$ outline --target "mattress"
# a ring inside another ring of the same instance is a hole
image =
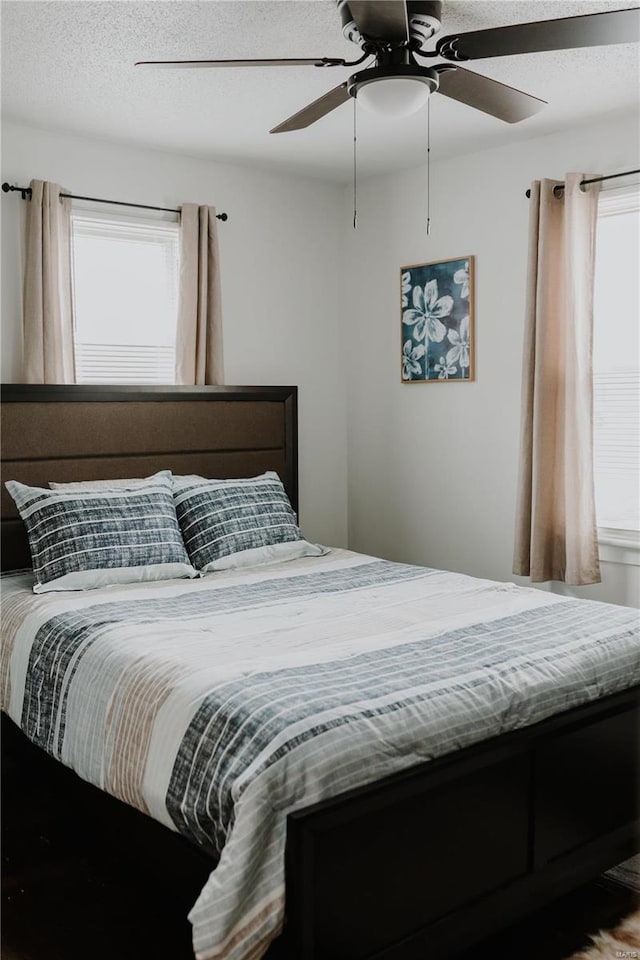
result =
[[[213,870],[190,914],[195,954],[201,960],[259,960],[284,923],[284,855],[287,815],[328,797],[640,683],[640,634],[636,610],[369,557],[334,549],[329,554],[256,568],[215,573],[196,581],[180,580],[106,587],[82,593],[32,594],[30,574],[16,573],[3,577],[3,628],[0,673],[2,707],[32,741],[87,780],[184,835],[211,854]]]

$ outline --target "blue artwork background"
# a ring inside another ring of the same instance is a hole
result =
[[[470,380],[472,348],[470,336],[471,257],[403,268],[401,272],[402,302],[402,377],[403,381],[428,380]]]

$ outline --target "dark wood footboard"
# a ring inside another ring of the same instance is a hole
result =
[[[635,688],[424,765],[408,772],[289,816],[287,855],[287,956],[301,960],[399,960],[452,958],[457,952],[594,877],[640,849],[640,688]]]
[[[640,688],[636,687],[521,730],[501,736],[288,816],[287,850],[287,922],[284,936],[269,949],[268,960],[424,960],[451,960],[458,952],[583,883],[640,850]],[[5,852],[23,844],[50,819],[68,832],[69,842],[81,846],[99,831],[102,843],[121,848],[123,861],[158,864],[158,872],[181,876],[195,899],[214,863],[187,841],[88,784],[30,744],[14,724],[3,716],[3,828]]]

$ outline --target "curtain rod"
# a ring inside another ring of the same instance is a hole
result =
[[[60,197],[74,199],[89,201],[114,205],[119,205],[136,208],[175,213],[178,214],[181,212],[179,208],[166,208],[136,203],[129,203],[121,201],[108,200],[92,197],[80,196],[61,192]],[[6,193],[15,191],[21,193],[23,201],[30,195],[32,191],[30,187],[23,187],[11,185],[5,181],[2,185],[2,191]],[[220,214],[216,214],[216,218],[222,221],[228,221],[228,216],[226,212]]]
[[[640,173],[640,168],[620,173],[608,175],[580,181],[580,186],[612,179],[629,176],[635,174]],[[556,191],[560,192],[564,190],[564,185],[557,185],[554,189],[554,194],[558,195]],[[531,194],[531,190],[527,188],[526,197],[530,198]]]

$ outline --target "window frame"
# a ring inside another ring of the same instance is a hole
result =
[[[180,221],[179,212],[139,209],[120,203],[114,211],[114,206],[102,201],[74,199],[72,203],[71,216],[71,236],[72,312],[74,355],[78,342],[77,336],[76,313],[75,274],[76,266],[73,246],[75,225],[76,220],[112,222],[114,226],[121,224],[126,231],[127,226],[152,228],[161,224],[171,228],[177,247],[176,280],[176,312],[178,308],[177,298],[179,294],[180,262],[179,229]],[[170,381],[143,380],[144,385],[175,385],[175,361],[173,377]],[[109,381],[124,385],[140,383],[140,380],[126,380],[119,378]],[[96,385],[105,384],[104,380],[82,380],[76,382],[88,385]],[[177,343],[174,341],[174,362]],[[77,370],[74,359],[74,370],[77,377]],[[156,345],[148,345],[153,349]]]
[[[622,528],[612,528],[597,524],[597,531],[600,559],[602,561],[640,566],[640,531]],[[640,183],[635,183],[630,185],[618,186],[600,192],[598,206],[597,219],[640,211]],[[597,480],[594,474],[594,485]]]

